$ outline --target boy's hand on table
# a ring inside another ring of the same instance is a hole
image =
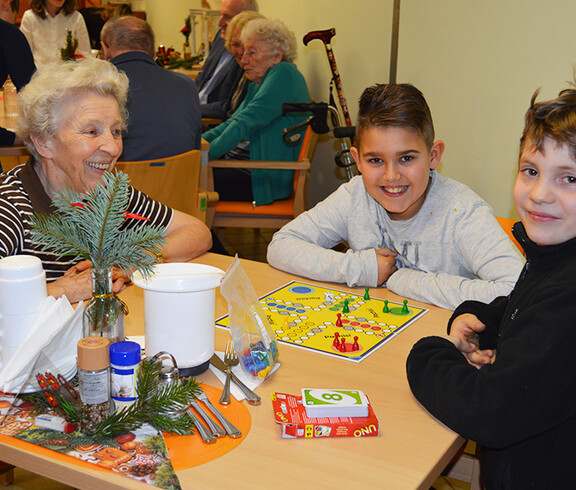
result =
[[[399,253],[388,248],[383,248],[381,249],[375,249],[378,267],[378,285],[380,285],[387,281],[392,274],[398,270],[396,266],[396,257]]]
[[[452,323],[450,333],[446,338],[454,344],[463,354],[471,365],[479,368],[486,364],[491,363],[494,353],[492,349],[481,350],[479,347],[478,333],[482,331],[487,327],[474,315],[467,313],[458,316]]]

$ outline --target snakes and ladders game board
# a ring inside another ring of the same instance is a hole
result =
[[[415,321],[429,310],[409,305],[406,299],[402,304],[371,298],[367,287],[364,294],[356,294],[293,281],[260,298],[260,303],[279,342],[359,363]],[[216,320],[216,326],[228,328],[230,323],[227,315]]]

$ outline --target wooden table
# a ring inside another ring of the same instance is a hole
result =
[[[406,380],[405,361],[411,346],[424,335],[443,334],[450,311],[410,300],[412,305],[425,307],[431,310],[395,338],[359,364],[313,353],[283,344],[279,345],[281,368],[256,391],[262,396],[262,405],[248,406],[252,419],[251,431],[239,447],[211,462],[178,472],[183,489],[240,488],[274,487],[279,488],[359,488],[427,489],[461,447],[464,440],[435,420],[413,398]],[[357,388],[368,394],[380,422],[379,437],[282,440],[280,428],[274,421],[270,396],[271,391],[299,394],[301,387],[332,388]],[[0,443],[0,459],[18,466],[80,488],[146,488],[142,484],[116,474],[81,468],[72,463],[66,464]],[[242,264],[259,297],[297,278],[274,269],[266,264],[242,260]],[[132,285],[120,295],[130,306],[130,313],[125,321],[129,336],[144,333],[142,290]],[[233,258],[212,254],[206,254],[194,261],[226,269]],[[382,288],[370,290],[372,297],[401,302],[401,298]],[[226,330],[216,329],[216,349],[222,350],[230,335]],[[216,316],[227,314],[227,302],[217,291]],[[221,385],[210,371],[199,376],[199,381],[216,386]],[[339,285],[330,285],[334,288],[363,294],[363,289],[352,289]],[[322,284],[307,280],[311,284]]]

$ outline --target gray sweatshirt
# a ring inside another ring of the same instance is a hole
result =
[[[396,264],[399,270],[392,274],[385,285],[398,295],[452,309],[467,299],[489,302],[496,297],[509,294],[518,278],[524,262],[523,257],[496,220],[489,205],[465,185],[431,170],[431,183],[423,206],[413,218],[403,221],[392,221],[383,207],[367,193],[360,175],[343,185],[326,199],[285,226],[275,234],[267,252],[268,262],[276,268],[317,280],[348,284],[348,286],[377,287],[378,270],[375,249],[389,248],[398,252]],[[349,249],[344,254],[330,249],[343,241],[348,243]]]

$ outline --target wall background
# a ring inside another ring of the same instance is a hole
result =
[[[444,174],[466,183],[492,205],[497,216],[516,217],[511,195],[516,169],[519,137],[523,126],[523,116],[533,92],[541,86],[541,98],[552,98],[573,79],[573,67],[576,60],[576,2],[569,0],[485,0],[481,2],[469,0],[401,0],[397,82],[411,82],[425,93],[434,117],[437,137],[447,144],[440,171]],[[261,12],[268,17],[282,19],[295,33],[300,44],[297,64],[307,79],[312,96],[318,101],[326,101],[331,74],[323,44],[318,39],[305,47],[300,41],[306,32],[336,27],[332,44],[352,118],[356,116],[358,99],[364,88],[372,84],[388,82],[390,55],[393,0],[362,0],[355,2],[344,0],[259,0]],[[155,31],[158,42],[180,49],[184,38],[179,33],[189,8],[200,8],[200,0],[135,0],[133,7],[146,10],[148,19]],[[310,189],[311,204],[321,200],[346,179],[332,162],[337,146],[334,141],[324,138],[319,145],[314,159]],[[208,0],[212,8],[219,9],[220,0]]]

